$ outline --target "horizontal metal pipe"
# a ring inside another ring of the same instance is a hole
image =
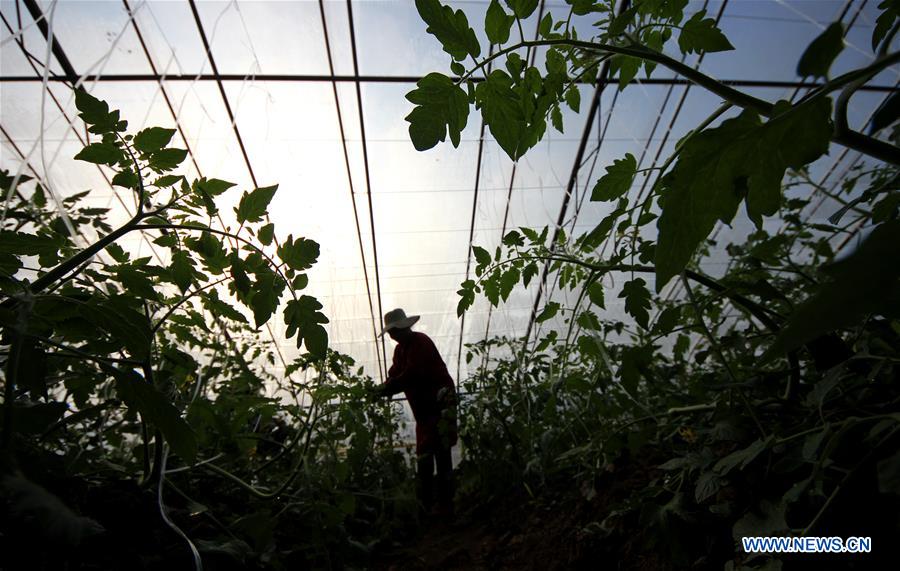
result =
[[[112,74],[110,75],[88,75],[83,78],[83,82],[126,82],[193,81],[241,81],[302,82],[333,82],[386,83],[415,83],[422,77],[416,76],[341,75],[291,74],[259,74],[253,75],[231,74],[178,74],[168,75],[144,74]],[[744,79],[718,80],[722,84],[736,87],[783,88],[815,88],[823,86],[821,82],[749,80]],[[635,83],[646,85],[687,85],[693,82],[680,78],[651,78],[649,79],[636,79]],[[44,80],[41,76],[20,75],[16,76],[0,76],[0,83],[35,82]],[[859,90],[874,92],[894,92],[896,87],[888,85],[865,85]],[[73,75],[50,75],[49,81],[74,83],[81,77]],[[578,83],[593,84],[593,79],[585,78]],[[478,82],[484,79],[479,77],[472,77],[473,81]],[[617,82],[616,78],[611,78],[609,82]]]

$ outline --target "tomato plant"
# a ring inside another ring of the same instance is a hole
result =
[[[510,230],[495,253],[474,245],[475,276],[461,284],[458,312],[461,316],[482,295],[496,308],[521,284],[527,288],[548,273],[577,300],[569,305],[550,298],[534,317],[536,338],[492,339],[468,346],[476,372],[465,384],[473,393],[463,412],[464,472],[471,489],[495,492],[513,480],[534,491],[573,480],[587,502],[624,465],[645,471],[645,485],[596,523],[595,532],[608,546],[623,546],[636,533],[646,551],[661,551],[676,569],[698,562],[729,568],[780,568],[780,559],[751,558],[740,549],[740,538],[751,535],[873,535],[886,539],[899,528],[887,505],[895,506],[900,414],[896,380],[900,279],[898,271],[897,167],[900,163],[895,129],[883,140],[874,135],[896,124],[895,93],[876,111],[867,135],[847,126],[847,102],[860,87],[900,58],[889,50],[897,27],[897,3],[885,2],[871,41],[877,57],[870,65],[829,79],[830,66],[843,48],[841,23],[835,23],[809,46],[798,64],[798,74],[827,80],[796,101],[768,102],[723,84],[664,53],[673,46],[683,54],[729,51],[734,47],[705,11],[685,15],[686,2],[635,1],[617,10],[614,2],[570,1],[568,18],[556,21],[549,12],[540,20],[537,40],[525,40],[520,24],[537,10],[538,2],[491,1],[483,24],[491,49],[482,49],[465,13],[433,0],[415,3],[429,31],[451,57],[451,76],[435,72],[424,77],[406,97],[415,105],[407,119],[413,145],[424,151],[449,137],[456,146],[472,107],[508,156],[516,161],[544,137],[548,122],[562,132],[561,105],[578,111],[577,83],[588,77],[604,83],[615,73],[623,90],[642,68],[648,76],[661,65],[726,102],[685,135],[660,166],[641,170],[631,153],[613,162],[592,188],[591,200],[615,205],[590,233],[568,236],[560,228]],[[835,142],[873,158],[848,174],[834,199],[844,206],[824,225],[803,219],[810,191],[831,192],[813,183],[808,169]],[[730,224],[742,205],[757,230],[725,244],[730,259],[725,274],[713,277],[702,270],[719,223]],[[623,298],[626,320],[607,317],[606,298]],[[650,192],[639,200],[629,191],[638,176],[650,177]],[[838,246],[862,226],[866,237],[847,253]],[[579,17],[593,23],[594,36],[584,39],[576,33]],[[765,219],[781,220],[782,230],[773,234]],[[529,55],[540,48],[545,60],[531,65]],[[862,502],[873,510],[865,517],[853,508]]]
[[[0,172],[5,203],[0,242],[0,323],[3,333],[4,402],[2,408],[3,552],[11,567],[56,568],[66,563],[105,567],[173,565],[200,568],[204,559],[249,569],[296,565],[337,566],[365,559],[373,541],[395,525],[392,513],[414,512],[407,487],[408,461],[392,442],[400,412],[389,406],[367,402],[372,380],[354,367],[353,359],[328,349],[327,320],[317,299],[303,293],[319,253],[318,243],[305,237],[279,237],[266,212],[278,185],[243,191],[235,201],[233,225],[222,224],[219,202],[236,185],[211,177],[189,181],[175,172],[187,152],[169,145],[176,130],[154,126],[130,135],[125,121],[104,102],[79,89],[75,99],[81,118],[95,138],[74,157],[112,170],[112,183],[131,192],[135,213],[115,228],[106,209],[80,206],[87,192],[60,199],[25,175]],[[258,331],[280,311],[287,335],[306,350],[278,376],[271,372],[277,356]],[[152,244],[156,256],[139,257],[117,242],[132,234]],[[110,494],[133,509],[121,509],[105,497]],[[164,521],[171,535],[159,535]]]

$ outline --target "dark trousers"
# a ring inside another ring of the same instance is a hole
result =
[[[437,484],[436,488],[438,506],[443,510],[452,510],[454,493],[451,451],[449,448],[439,448],[435,451],[419,455],[417,461],[418,497],[426,513],[432,508],[435,498],[435,465],[437,469]]]

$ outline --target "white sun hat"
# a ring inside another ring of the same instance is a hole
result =
[[[384,328],[379,336],[381,336],[393,329],[401,329],[410,327],[417,322],[421,317],[417,315],[407,316],[402,308],[398,308],[387,312],[384,316]]]

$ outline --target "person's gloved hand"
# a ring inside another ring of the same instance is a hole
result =
[[[380,386],[375,386],[368,389],[367,393],[370,399],[374,400],[386,397],[385,385],[378,385]]]

